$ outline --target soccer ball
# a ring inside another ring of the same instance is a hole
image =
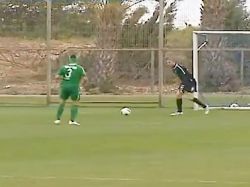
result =
[[[131,109],[127,108],[129,107],[125,107],[120,110],[120,111],[122,115],[126,115],[126,116],[131,114]]]
[[[236,103],[232,103],[230,106],[231,108],[238,107],[240,106]]]

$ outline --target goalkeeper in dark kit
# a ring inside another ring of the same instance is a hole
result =
[[[177,110],[176,112],[169,114],[172,116],[176,116],[181,115],[183,114],[182,103],[182,97],[185,92],[192,93],[197,92],[197,88],[196,81],[193,77],[193,76],[187,69],[187,68],[179,64],[172,60],[167,60],[167,64],[177,76],[180,80],[181,82],[178,89],[177,90],[176,100]],[[197,98],[194,97],[194,98],[190,100],[192,101],[200,106],[205,109],[205,114],[207,114],[209,113],[209,109],[208,105],[204,103]]]

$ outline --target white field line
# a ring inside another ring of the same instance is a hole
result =
[[[57,179],[74,180],[85,180],[102,181],[137,181],[141,179],[127,178],[116,178],[100,177],[65,177],[49,176],[14,176],[4,175],[0,175],[0,178],[13,179],[33,179],[44,180]]]
[[[212,181],[208,180],[200,180],[197,182],[202,183],[207,183],[208,184],[217,183],[217,181],[214,181],[210,180]]]
[[[56,179],[65,180],[76,180],[103,181],[143,181],[148,182],[146,181],[151,181],[150,179],[134,178],[120,178],[100,177],[71,177],[47,176],[16,176],[4,175],[0,175],[0,179],[25,179],[44,180],[58,180]],[[167,179],[162,179],[158,180],[159,181],[169,183],[177,183],[196,184],[221,184],[225,184],[244,185],[249,184],[250,186],[250,181],[222,181],[210,180],[190,179],[179,179],[181,180],[175,179],[169,179],[165,178]],[[153,179],[152,181],[157,181],[157,180]]]

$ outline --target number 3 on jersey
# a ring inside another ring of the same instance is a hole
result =
[[[65,80],[70,80],[72,73],[73,69],[69,68],[66,69],[67,73],[65,75]]]

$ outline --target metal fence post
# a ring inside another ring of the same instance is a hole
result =
[[[51,43],[51,12],[52,4],[52,0],[47,0],[47,31],[46,35],[47,41],[46,39],[47,51],[47,91],[46,104],[48,105],[50,104],[51,94],[51,61],[50,57]]]
[[[155,57],[155,51],[153,50],[151,50],[151,63],[150,68],[151,72],[150,70],[151,74],[151,93],[153,94],[154,93],[154,89],[155,77],[155,69],[154,65]]]
[[[159,44],[158,48],[159,62],[159,72],[158,70],[159,76],[159,107],[163,107],[163,97],[162,99],[163,91],[163,32],[164,16],[163,11],[164,13],[164,1],[162,0],[160,0],[160,5],[159,22]]]

